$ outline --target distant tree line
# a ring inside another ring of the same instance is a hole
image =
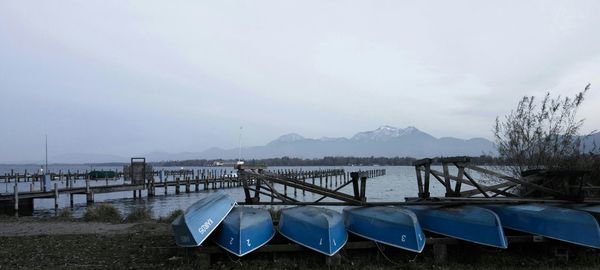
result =
[[[410,157],[373,157],[331,156],[320,158],[307,159],[283,156],[285,157],[261,159],[254,159],[244,160],[245,164],[250,165],[283,166],[371,166],[375,165],[386,166],[409,166],[418,159]],[[187,167],[194,166],[214,166],[217,164],[235,164],[238,160],[210,159],[196,159],[194,160],[172,161],[153,162],[152,164],[156,166],[183,166]],[[478,165],[498,165],[502,164],[502,160],[496,157],[485,155],[471,157],[471,163]],[[434,160],[440,157],[433,157]]]

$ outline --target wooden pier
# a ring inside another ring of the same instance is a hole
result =
[[[70,207],[74,207],[74,196],[85,196],[87,205],[93,204],[95,195],[100,194],[120,192],[132,192],[134,199],[141,198],[144,193],[150,197],[162,194],[167,195],[171,189],[175,194],[205,191],[209,190],[246,187],[253,191],[260,179],[245,175],[242,179],[235,171],[224,169],[200,169],[198,170],[162,170],[150,171],[137,180],[129,176],[127,172],[119,171],[114,172],[117,177],[92,180],[89,176],[89,171],[79,172],[51,173],[52,185],[50,189],[45,189],[43,182],[43,175],[28,174],[25,170],[23,174],[13,173],[7,174],[0,179],[13,185],[13,189],[4,193],[0,194],[0,213],[5,213],[17,215],[29,215],[33,212],[35,199],[54,199],[54,208],[59,209],[59,197],[64,196],[69,196]],[[299,188],[304,195],[309,185],[314,190],[326,190],[330,188],[340,188],[350,183],[351,174],[341,169],[311,170],[290,169],[282,170],[266,170],[266,167],[260,167],[261,171],[277,179],[295,179],[295,182],[283,183],[283,196],[289,201],[297,201],[288,196],[288,190],[297,196]],[[373,176],[385,174],[384,170],[363,171],[363,174]],[[19,184],[30,183],[27,191],[19,190]],[[275,190],[272,190],[273,194],[281,194]],[[259,184],[259,192],[264,193]]]

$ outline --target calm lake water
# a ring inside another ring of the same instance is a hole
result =
[[[383,166],[363,167],[359,166],[345,167],[268,167],[272,170],[285,169],[311,170],[324,169],[343,169],[349,172],[361,170],[386,169],[387,175],[373,178],[367,180],[367,200],[371,202],[392,201],[404,201],[404,197],[415,197],[418,193],[414,166]],[[103,194],[95,194],[95,202],[107,202],[118,208],[125,215],[134,209],[142,207],[151,210],[155,217],[166,216],[170,212],[177,209],[184,209],[213,191],[205,191],[195,192],[192,185],[192,192],[186,194],[182,188],[182,193],[175,195],[174,186],[168,190],[168,195],[164,195],[164,188],[156,188],[156,197],[147,197],[145,190],[141,199],[133,200],[132,191]],[[52,216],[56,214],[54,208],[54,198],[49,199],[36,199],[34,203],[35,207],[34,216]],[[75,204],[72,210],[74,216],[82,216],[86,209],[85,195],[75,195],[74,200]],[[0,174],[10,173],[11,168],[22,173],[26,168],[30,173],[38,170],[40,166],[10,166],[0,165]],[[72,172],[77,170],[81,171],[90,170],[90,166],[79,165],[75,166],[50,167],[50,171],[55,172],[59,170]],[[222,189],[239,201],[244,201],[244,195],[243,188]],[[432,196],[442,196],[445,192],[444,188],[432,178],[432,186],[430,191]],[[314,201],[322,196],[314,195],[308,192],[304,196],[300,190],[295,198],[301,201]],[[15,183],[0,183],[0,193],[12,192]],[[69,196],[64,195],[59,197],[59,208],[69,208]],[[189,170],[213,169],[232,171],[232,168],[199,167],[184,167]],[[30,189],[30,183],[19,183],[19,190],[26,191]],[[102,180],[95,181],[93,180],[89,183],[94,186],[99,185],[106,185],[106,181]],[[348,185],[339,191],[352,194],[352,186]],[[122,167],[92,167],[98,169],[122,170]],[[182,167],[156,167],[153,169],[178,170]],[[77,180],[73,186],[85,186],[85,180]],[[122,180],[109,180],[108,185],[122,183]],[[66,181],[56,181],[60,187],[64,187]],[[288,187],[288,196],[293,196],[293,189]],[[261,201],[270,201],[270,197],[262,196]],[[278,186],[278,190],[283,191],[283,187]],[[432,166],[441,171],[441,167]],[[39,184],[34,188],[39,191]],[[454,167],[450,171],[455,173]],[[331,207],[337,209],[340,207]]]

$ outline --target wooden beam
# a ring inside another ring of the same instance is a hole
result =
[[[349,181],[345,183],[340,186],[334,190],[332,191],[338,191],[344,187],[352,183],[352,181]],[[315,201],[315,202],[319,202],[327,197],[328,196],[322,196],[322,197]]]
[[[566,196],[566,194],[538,185],[525,181],[511,177],[486,169],[471,165],[467,165],[466,167],[472,170],[482,173],[492,175],[505,180],[533,188],[544,192],[550,194],[557,196]]]
[[[426,164],[430,164],[434,161],[433,160],[429,158],[427,158],[423,159],[417,160],[412,163],[413,166],[421,166]]]
[[[480,185],[481,189],[485,191],[491,191],[497,193],[503,193],[503,192],[492,186],[489,187],[487,186]],[[461,196],[471,196],[479,193],[481,191],[477,190],[468,190],[470,191],[460,192]],[[442,174],[443,173],[436,170],[431,170],[431,174],[439,180],[439,176],[437,176]],[[461,180],[463,184],[466,184],[472,186],[474,185],[469,181],[462,179],[464,180]],[[454,176],[449,176],[451,180],[458,181],[458,178]],[[515,196],[512,194],[504,193],[508,196]],[[505,186],[505,183],[501,185]]]

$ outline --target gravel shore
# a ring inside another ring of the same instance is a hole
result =
[[[429,249],[418,255],[390,250],[366,250],[350,253],[342,252],[341,266],[326,266],[322,257],[309,252],[272,254],[251,254],[241,259],[226,255],[217,255],[207,267],[195,254],[193,250],[176,248],[169,224],[155,221],[148,221],[137,223],[106,223],[24,217],[18,218],[0,217],[0,269],[245,269],[377,269],[560,269],[600,269],[600,258],[597,251],[587,252],[585,256],[565,261],[551,256],[546,252],[525,247],[521,248],[515,246],[506,251],[483,249],[479,246],[460,246],[449,249],[449,262],[439,265],[433,262],[433,257]]]

